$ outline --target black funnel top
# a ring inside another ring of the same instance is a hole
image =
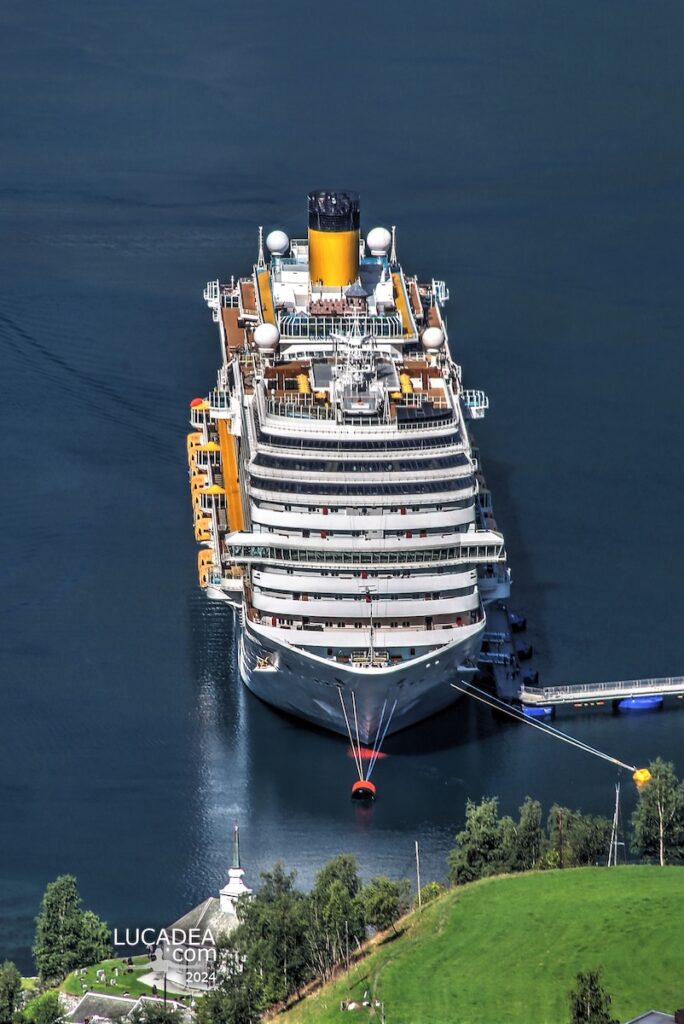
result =
[[[358,193],[349,191],[336,191],[321,190],[308,193],[308,225],[312,230],[331,232],[358,230],[360,225],[360,206]]]

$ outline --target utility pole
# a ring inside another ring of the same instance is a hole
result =
[[[619,840],[620,810],[620,782],[618,781],[615,788],[616,794],[614,813],[613,817],[611,835],[608,862],[608,866],[617,866]]]
[[[418,906],[419,912],[422,912],[422,903],[421,884],[420,867],[419,844],[416,839],[415,844],[416,872],[418,897]]]

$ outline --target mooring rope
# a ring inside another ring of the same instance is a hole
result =
[[[550,736],[561,740],[575,747],[632,772],[636,772],[636,766],[630,765],[587,744],[545,723],[533,720],[517,709],[469,684],[465,687],[452,683],[450,685],[461,692],[470,696],[493,709],[501,711],[516,720],[536,728]]]
[[[398,702],[396,698],[389,715],[379,744],[378,745],[376,753],[369,764],[366,776],[366,781],[368,781],[378,759],[381,747],[387,733],[390,723]]]
[[[352,732],[343,696],[342,688],[339,685],[337,688],[349,736],[350,745],[360,780],[363,781],[363,775],[360,754],[359,750],[354,744]]]

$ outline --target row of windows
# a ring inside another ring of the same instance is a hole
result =
[[[292,512],[296,514],[304,514],[308,513],[323,514],[370,515],[376,516],[394,514],[421,514],[441,512],[445,513],[473,507],[474,501],[472,497],[458,500],[449,500],[448,504],[409,506],[346,506],[341,504],[328,506],[302,506],[255,500],[255,506],[261,509],[279,512]]]
[[[356,551],[324,550],[279,548],[266,545],[229,545],[229,552],[234,559],[266,559],[285,562],[296,562],[313,563],[328,562],[340,565],[347,564],[393,564],[450,561],[462,562],[467,561],[492,561],[502,559],[504,555],[503,546],[494,544],[465,545],[427,549]]]
[[[285,437],[259,429],[258,434],[259,440],[268,445],[281,448],[327,450],[341,452],[377,452],[414,449],[421,450],[461,444],[461,438],[459,430],[440,436],[397,438],[378,440],[368,439],[362,440],[330,439],[306,436],[301,438]]]
[[[367,531],[337,529],[329,530],[289,528],[285,529],[258,523],[254,523],[252,533],[275,534],[282,537],[295,538],[299,537],[307,538],[311,536],[324,538],[355,537],[369,537],[375,539],[387,538],[391,539],[419,537],[426,537],[430,535],[444,536],[454,534],[462,534],[468,531],[468,524],[460,524],[448,530],[442,525],[430,528],[399,530],[389,530]]]
[[[395,593],[384,593],[370,592],[370,598],[381,601],[437,600],[448,600],[473,595],[476,587],[472,584],[464,588],[433,592]],[[286,600],[309,601],[320,600],[349,602],[368,601],[368,595],[364,593],[348,594],[330,593],[326,594],[290,592],[259,588],[259,593],[266,597]]]
[[[394,495],[450,492],[473,487],[475,482],[472,475],[447,478],[440,480],[423,481],[415,480],[402,483],[378,483],[324,482],[313,482],[298,480],[270,480],[251,475],[250,480],[253,487],[268,491],[285,492],[299,494],[364,495],[383,497]]]
[[[424,472],[430,470],[448,469],[469,465],[469,459],[464,453],[460,453],[437,457],[426,457],[422,459],[382,461],[337,461],[332,458],[324,460],[312,459],[301,459],[272,455],[259,451],[254,458],[253,465],[286,470],[338,473],[355,472]]]

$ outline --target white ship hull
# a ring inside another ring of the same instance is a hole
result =
[[[240,627],[236,615],[236,624],[240,632],[238,653],[240,675],[247,687],[257,696],[269,704],[321,727],[347,736],[348,732],[340,697],[340,690],[353,730],[352,691],[356,702],[360,742],[372,745],[382,719],[386,723],[391,709],[394,708],[387,735],[411,726],[450,706],[462,695],[449,684],[472,680],[485,626],[470,636],[408,663],[386,668],[356,669],[344,664],[335,664],[254,633],[250,624]],[[271,659],[269,665],[262,668],[265,658]]]

